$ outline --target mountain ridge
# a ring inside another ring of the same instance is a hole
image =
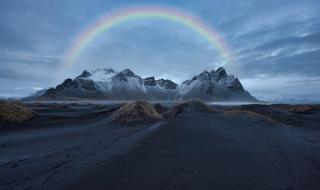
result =
[[[169,79],[157,79],[152,76],[143,78],[129,69],[125,69],[119,72],[116,71],[111,68],[97,69],[93,71],[84,70],[81,74],[73,79],[69,78],[54,88],[50,88],[39,96],[34,98],[38,100],[63,100],[84,99],[127,100],[135,100],[139,99],[146,100],[174,100],[197,99],[208,101],[257,101],[248,91],[246,91],[243,87],[240,81],[233,75],[228,75],[223,67],[220,67],[216,70],[204,71],[188,80],[186,80],[178,84]]]

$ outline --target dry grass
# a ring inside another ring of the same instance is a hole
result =
[[[191,100],[182,104],[186,105],[185,106],[185,107],[195,110],[202,112],[215,112],[214,109],[209,106],[205,103],[199,100]]]
[[[207,105],[203,102],[198,100],[191,100],[186,102],[185,102],[172,107],[171,109],[164,113],[164,115],[166,118],[173,119],[177,117],[178,115],[184,111],[188,110],[192,111],[201,112],[211,113],[215,112],[214,109],[213,109]]]
[[[313,112],[314,111],[314,107],[310,105],[293,105],[295,106],[291,106],[285,109],[288,112],[298,114],[309,114]]]
[[[175,106],[174,105],[171,109],[166,112],[163,113],[163,116],[168,119],[173,119],[177,117],[183,110],[183,106],[179,105]]]
[[[0,121],[3,122],[22,122],[31,119],[35,114],[30,110],[21,104],[12,102],[0,102]]]
[[[122,123],[128,124],[132,124],[137,123],[149,121],[154,121],[162,119],[162,117],[155,109],[150,103],[143,101],[138,101],[136,102],[128,103],[124,105],[121,107],[111,115],[111,118],[115,121]]]
[[[159,113],[162,113],[168,111],[168,108],[165,107],[159,103],[158,103],[154,104],[154,106],[155,110]]]
[[[247,110],[235,109],[229,109],[231,110],[226,110],[224,113],[224,115],[230,116],[235,115],[241,115],[239,114],[250,116],[248,117],[260,118],[267,121],[273,121],[275,120],[270,117],[256,112],[255,112]]]

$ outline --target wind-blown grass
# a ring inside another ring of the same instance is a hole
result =
[[[1,101],[0,104],[0,121],[3,122],[22,122],[31,119],[31,118],[36,115],[30,110],[26,107],[18,103],[11,102],[7,102]]]

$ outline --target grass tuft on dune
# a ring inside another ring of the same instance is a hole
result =
[[[308,114],[312,113],[315,109],[314,106],[308,105],[293,105],[295,106],[290,106],[285,110],[288,112],[298,114]]]
[[[204,112],[214,112],[214,110],[209,106],[205,103],[199,100],[191,100],[189,101],[188,101],[184,103],[182,103],[182,106],[185,108],[197,111]]]
[[[185,102],[172,107],[171,109],[164,113],[164,116],[167,118],[171,119],[175,118],[181,113],[185,111],[197,112],[201,112],[206,113],[204,112],[211,113],[216,112],[212,108],[203,102],[198,100],[191,100],[186,102]]]
[[[237,109],[229,109],[231,110],[226,110],[224,113],[224,115],[228,116],[237,115],[246,115],[250,117],[254,117],[263,119],[267,121],[271,121],[271,122],[275,120],[270,117],[253,111]]]
[[[154,104],[154,106],[155,110],[159,113],[162,113],[168,111],[168,108],[163,106],[162,104],[158,103]]]
[[[154,121],[162,119],[162,117],[155,109],[150,103],[143,101],[135,101],[137,102],[133,102],[125,104],[117,110],[111,115],[111,118],[115,121],[122,123],[128,124],[132,124],[149,121]]]
[[[26,107],[21,104],[13,102],[9,102],[1,101],[0,104],[0,121],[3,122],[22,122],[31,119],[31,118],[36,115],[30,110]]]

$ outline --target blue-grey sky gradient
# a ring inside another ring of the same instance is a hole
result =
[[[1,0],[0,5],[0,79],[2,86],[0,93],[0,97],[20,97],[25,96],[40,89],[55,86],[66,78],[72,78],[79,74],[83,69],[92,70],[98,68],[111,67],[117,70],[128,68],[145,77],[153,75],[157,78],[171,78],[177,82],[181,82],[205,70],[215,69],[223,64],[228,73],[236,75],[242,82],[246,89],[259,99],[268,100],[284,100],[288,99],[320,101],[320,0],[248,0],[244,1],[234,0],[210,0],[196,1],[176,0],[154,1],[139,0],[135,1],[125,0],[57,0],[53,1],[43,0]],[[225,64],[218,51],[211,46],[204,38],[187,28],[172,22],[154,19],[137,20],[129,23],[124,23],[100,35],[89,44],[73,66],[69,68],[63,67],[63,57],[74,37],[100,16],[110,11],[137,5],[161,5],[184,10],[200,18],[219,33],[230,47],[237,59],[235,63]]]

